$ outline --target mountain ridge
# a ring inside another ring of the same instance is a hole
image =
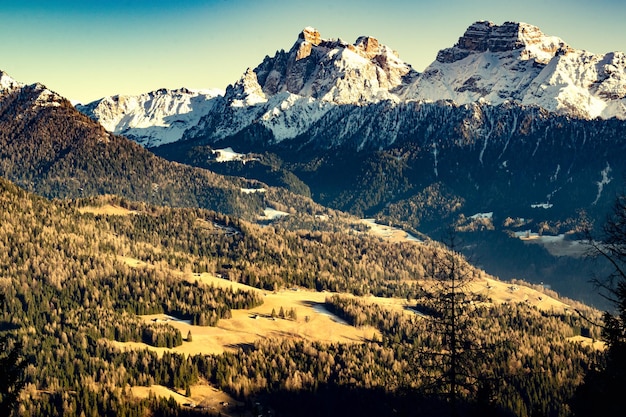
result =
[[[420,73],[399,58],[397,52],[372,37],[360,36],[353,44],[337,39],[326,39],[314,28],[308,27],[301,31],[291,49],[277,51],[273,57],[267,56],[254,68],[249,68],[238,81],[228,87],[223,96],[216,96],[210,107],[198,109],[199,114],[176,126],[176,137],[163,135],[146,127],[126,132],[124,126],[107,126],[110,130],[130,137],[149,147],[202,137],[212,142],[237,134],[256,123],[270,130],[273,142],[296,138],[328,113],[344,105],[370,106],[383,101],[399,104],[414,101],[423,102],[451,101],[459,105],[482,102],[495,105],[509,101],[526,106],[539,106],[551,112],[589,120],[597,117],[626,119],[626,56],[620,52],[597,54],[575,49],[558,37],[546,35],[537,27],[526,23],[509,22],[499,25],[486,21],[472,23],[454,46],[440,50],[432,64]],[[97,114],[98,106],[103,107],[101,114],[121,113],[116,119],[137,118],[139,114],[107,105],[105,100],[79,107],[95,119],[108,123],[108,119]],[[140,114],[168,114],[171,120],[176,120],[176,112],[161,107]],[[166,126],[166,116],[157,119]]]
[[[604,118],[626,119],[626,56],[619,51],[602,55],[574,49],[558,37],[544,35],[538,27],[529,24],[508,22],[500,26],[482,21],[472,25],[453,47],[440,51],[435,62],[426,68],[421,78],[409,88],[404,98],[412,100],[432,100],[434,96],[461,104],[483,101],[490,104],[499,104],[509,100],[524,105],[536,105],[555,113],[583,119]]]
[[[316,80],[319,59],[340,59],[342,54],[360,58],[351,61],[373,68],[377,66],[349,49],[349,44],[338,40],[325,42],[313,32],[299,37],[293,50],[279,52],[256,69],[249,69],[239,82],[211,100],[214,111],[202,117],[198,125],[185,131],[184,139],[152,150],[160,156],[227,175],[235,175],[261,181],[271,186],[285,186],[330,207],[408,227],[435,236],[447,224],[453,224],[464,230],[492,230],[515,238],[506,243],[521,245],[517,233],[562,235],[576,233],[580,211],[586,211],[592,219],[601,220],[619,187],[617,180],[626,170],[619,156],[623,155],[625,122],[616,118],[591,120],[556,113],[536,105],[507,100],[495,105],[483,100],[460,105],[451,99],[428,101],[410,100],[403,103],[390,98],[365,105],[357,101],[347,105],[288,92],[290,65],[311,66],[308,80]],[[557,62],[554,58],[546,65],[531,59],[520,59],[524,46],[509,37],[502,47],[505,51],[480,51],[447,65],[454,65],[466,59],[502,59],[517,68],[526,68],[520,74],[540,73]],[[537,281],[552,281],[550,268],[528,256],[514,277],[531,277]],[[228,147],[253,154],[242,161],[218,162],[214,150]],[[243,197],[260,212],[266,196],[254,193]],[[378,52],[371,37],[355,42],[368,54]],[[226,191],[227,201],[237,200],[243,185]],[[490,220],[474,221],[474,217],[482,213],[494,213]],[[266,83],[271,71],[279,72],[278,83]],[[29,188],[29,179],[19,178],[18,183]],[[331,83],[325,92],[333,92],[336,85]],[[588,279],[579,272],[577,279]],[[143,184],[145,194],[151,190]],[[493,233],[490,240],[499,241]]]
[[[184,88],[174,90],[160,89],[155,91],[135,96],[115,96],[105,97],[85,105],[79,104],[74,105],[77,109],[103,125],[108,131],[129,137],[144,147],[151,147],[157,144],[165,144],[180,140],[188,125],[196,125],[201,115],[211,110],[215,98],[223,94],[222,90],[191,90]]]
[[[186,166],[159,158],[134,142],[106,131],[102,126],[76,110],[68,100],[51,91],[41,84],[26,85],[14,84],[15,88],[0,93],[0,175],[28,190],[50,198],[73,198],[104,194],[117,194],[126,198],[174,206],[199,206],[252,219],[263,212],[264,207],[260,197],[253,194],[243,194],[240,188],[248,188],[253,184],[243,179],[227,178],[209,171]]]

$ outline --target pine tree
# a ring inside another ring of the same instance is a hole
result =
[[[476,317],[473,313],[478,299],[468,288],[473,276],[469,265],[463,256],[454,250],[458,245],[455,231],[449,230],[446,241],[446,250],[441,249],[434,252],[429,265],[425,269],[427,281],[425,285],[424,294],[418,302],[417,309],[422,311],[431,339],[427,345],[418,348],[418,368],[426,374],[422,376],[425,380],[424,390],[427,395],[442,396],[449,405],[451,416],[458,416],[461,412],[461,401],[473,400],[478,390],[482,376],[476,374],[472,365],[481,362],[488,351],[488,346],[480,345],[476,338]]]

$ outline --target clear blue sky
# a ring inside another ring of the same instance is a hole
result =
[[[506,21],[522,21],[539,26],[546,34],[559,36],[573,47],[599,53],[626,50],[626,3],[622,0],[473,0],[410,1],[406,0],[307,0],[208,0],[174,1],[152,0],[0,0],[0,68],[19,81],[27,83],[40,82],[67,98],[88,102],[106,95],[143,93],[160,88],[223,88],[239,79],[247,67],[254,67],[267,55],[272,56],[278,49],[290,49],[301,29],[307,26],[319,28],[323,38],[339,38],[353,43],[359,35],[373,36],[399,52],[401,57],[420,72],[434,60],[438,50],[453,45],[471,23],[478,20],[490,20],[500,24]]]

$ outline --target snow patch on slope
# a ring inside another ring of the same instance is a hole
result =
[[[39,93],[33,104],[38,107],[60,107],[63,99],[62,97],[48,89],[44,86],[40,84],[34,84],[35,88]]]
[[[613,179],[609,177],[610,171],[611,173],[611,168],[608,162],[607,163],[606,168],[602,170],[600,174],[601,174],[601,180],[597,182],[596,183],[598,187],[598,190],[596,198],[592,204],[592,205],[596,205],[600,198],[604,188],[604,186],[609,184],[612,180]]]
[[[275,141],[279,142],[285,139],[293,138],[304,132],[314,123],[320,119],[334,106],[330,103],[315,100],[311,98],[303,97],[288,93],[281,93],[270,100],[264,108],[264,112],[259,121],[273,133]]]
[[[212,153],[217,156],[216,159],[217,162],[229,162],[238,160],[243,162],[245,155],[235,152],[231,147],[227,147],[229,148],[213,150]]]

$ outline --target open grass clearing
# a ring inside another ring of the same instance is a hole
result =
[[[136,214],[136,211],[131,210],[118,206],[110,204],[106,204],[101,206],[88,206],[79,208],[79,212],[84,213],[91,213],[97,215],[110,215],[125,216],[129,215]]]
[[[189,355],[200,354],[218,354],[252,344],[257,340],[269,338],[286,338],[301,339],[326,343],[360,343],[375,337],[380,339],[379,330],[369,326],[356,328],[329,314],[323,307],[326,298],[333,294],[329,292],[318,292],[299,288],[285,289],[274,292],[265,291],[215,276],[210,273],[186,273],[179,271],[173,271],[190,282],[197,282],[220,288],[257,292],[263,294],[263,305],[249,310],[232,310],[232,318],[220,320],[215,327],[195,326],[183,321],[173,320],[164,314],[142,316],[146,322],[158,321],[166,321],[181,332],[184,339],[190,331],[193,338],[191,342],[184,341],[182,345],[171,349],[153,347],[142,343],[130,342],[124,343],[112,341],[111,343],[121,349],[150,349],[161,355],[166,351],[171,351]],[[569,305],[529,287],[507,283],[492,278],[485,274],[478,279],[470,283],[470,291],[484,295],[495,303],[525,303],[546,311],[565,312]],[[358,298],[366,302],[378,304],[384,308],[400,312],[406,312],[412,303],[403,298],[387,298],[366,296]],[[124,262],[133,267],[150,267],[148,263],[123,256]],[[278,317],[281,307],[286,317],[292,308],[296,314],[296,319]],[[346,297],[356,297],[351,294],[339,294]]]
[[[110,341],[111,344],[121,349],[150,349],[160,355],[167,351],[189,355],[200,354],[219,354],[252,344],[257,340],[269,338],[286,338],[301,339],[326,343],[357,343],[381,337],[379,331],[371,326],[355,327],[347,324],[327,312],[323,307],[326,297],[333,294],[328,292],[318,292],[301,289],[287,289],[275,292],[267,292],[206,274],[190,274],[188,279],[219,287],[263,292],[264,305],[248,310],[232,310],[232,318],[220,320],[215,327],[195,326],[185,321],[173,319],[165,314],[148,315],[142,317],[148,323],[156,321],[166,322],[179,330],[184,338],[191,332],[192,342],[184,341],[182,345],[171,349],[153,347],[142,343]],[[489,278],[484,278],[471,283],[471,290],[479,293],[483,293],[497,303],[526,303],[547,311],[563,312],[568,308],[566,304],[531,288],[513,285]],[[413,304],[405,299],[366,296],[358,298],[367,303],[376,303],[384,308],[404,313]],[[296,319],[282,318],[278,317],[281,307],[286,316],[291,308],[296,312]],[[356,297],[350,294],[339,294],[345,297]]]
[[[147,348],[161,355],[167,351],[190,355],[199,354],[218,354],[228,350],[232,351],[264,338],[293,338],[328,343],[360,343],[376,336],[379,340],[381,336],[378,330],[370,326],[356,327],[346,324],[320,308],[331,293],[310,291],[299,289],[290,289],[276,292],[263,292],[263,305],[249,310],[232,310],[232,319],[221,319],[215,327],[192,325],[185,321],[173,320],[165,314],[147,315],[142,317],[148,323],[155,321],[166,322],[179,330],[185,339],[191,330],[192,342],[184,341],[182,345],[171,349],[153,347],[142,343],[109,341],[112,345],[122,349],[142,349]],[[208,274],[193,274],[189,279],[218,287],[257,291],[261,291],[238,283],[234,283]],[[282,308],[286,316],[292,308],[296,314],[296,319],[278,317]]]
[[[417,243],[420,243],[421,241],[412,235],[405,231],[401,229],[394,227],[380,224],[376,223],[375,219],[361,219],[361,223],[363,223],[369,226],[369,233],[372,235],[377,236],[389,241],[394,242],[398,242],[409,241]]]
[[[600,340],[595,340],[591,338],[582,336],[578,335],[580,336],[576,336],[568,338],[569,341],[580,343],[584,346],[590,347],[597,350],[604,350],[606,347],[606,343]]]
[[[228,394],[210,385],[205,381],[200,380],[200,383],[190,386],[190,396],[186,397],[184,391],[174,390],[164,386],[159,385],[145,386],[134,386],[130,388],[131,394],[135,397],[141,399],[147,398],[152,394],[158,397],[168,398],[172,397],[179,405],[192,408],[196,408],[220,414],[224,416],[233,416],[239,414],[235,412],[234,408],[243,404],[234,399]]]
[[[569,309],[569,305],[563,302],[530,287],[505,282],[486,276],[470,283],[470,291],[478,294],[482,294],[491,299],[496,303],[525,303],[544,311],[552,311],[562,313]]]
[[[195,273],[172,270],[173,273],[190,282],[197,282],[216,287],[261,293],[263,297],[263,305],[250,310],[232,310],[232,318],[220,320],[216,327],[195,326],[181,321],[170,321],[169,324],[179,329],[184,338],[191,331],[192,340],[170,350],[185,354],[217,354],[251,344],[260,339],[271,338],[291,338],[330,343],[359,343],[374,337],[380,338],[379,331],[371,327],[355,328],[334,317],[323,308],[324,300],[332,293],[312,291],[298,288],[286,289],[275,292],[265,291],[219,277],[209,273]],[[568,309],[568,305],[532,288],[500,281],[482,273],[480,277],[469,284],[469,290],[482,295],[496,303],[525,303],[546,311],[564,312]],[[362,222],[369,224],[371,233],[393,242],[416,242],[415,238],[400,229],[377,224],[372,220],[366,219]],[[367,296],[360,298],[367,302],[374,302],[385,308],[397,311],[407,311],[411,303],[405,299],[384,298]],[[149,348],[161,354],[168,349],[162,348],[154,348],[141,343],[128,343],[110,342],[123,349]],[[121,255],[119,259],[132,267],[153,267],[146,262]],[[168,320],[165,315],[144,316],[147,322],[154,320]],[[282,308],[286,317],[291,309],[297,314],[295,319],[278,317]],[[354,297],[348,293],[341,296]]]
[[[334,293],[319,292],[298,288],[285,289],[274,292],[265,291],[227,280],[209,273],[199,274],[172,270],[190,282],[197,282],[216,287],[258,292],[263,296],[264,305],[248,310],[232,310],[232,318],[220,320],[216,327],[194,326],[187,322],[162,314],[143,316],[144,320],[149,323],[157,320],[165,322],[180,330],[184,339],[190,331],[193,338],[191,342],[184,340],[182,345],[171,349],[154,347],[141,343],[108,341],[112,345],[122,350],[147,349],[156,352],[160,357],[165,352],[174,352],[186,355],[205,354],[219,354],[248,346],[261,339],[271,338],[276,339],[291,338],[327,343],[361,343],[374,337],[380,340],[381,336],[378,330],[369,326],[358,328],[349,325],[333,316],[324,309],[324,301]],[[569,307],[564,303],[529,287],[503,282],[484,274],[470,284],[470,290],[484,295],[497,303],[526,303],[548,311],[563,312]],[[176,392],[162,386],[142,387],[132,387],[131,392],[137,397],[148,396],[151,391],[157,396],[168,398],[172,396],[180,405],[197,407],[216,414],[220,413],[225,416],[234,416],[237,403],[229,395],[204,382],[190,387],[191,395],[186,397],[183,392]],[[386,309],[413,315],[409,309],[413,302],[402,298],[386,298],[371,296],[358,297],[342,293],[343,297],[355,297],[366,303],[375,303]],[[602,343],[578,336],[569,340],[599,349],[603,348]],[[151,267],[151,264],[124,256],[123,261],[134,267]],[[281,307],[286,315],[290,309],[294,309],[297,317],[292,319],[278,317]]]

